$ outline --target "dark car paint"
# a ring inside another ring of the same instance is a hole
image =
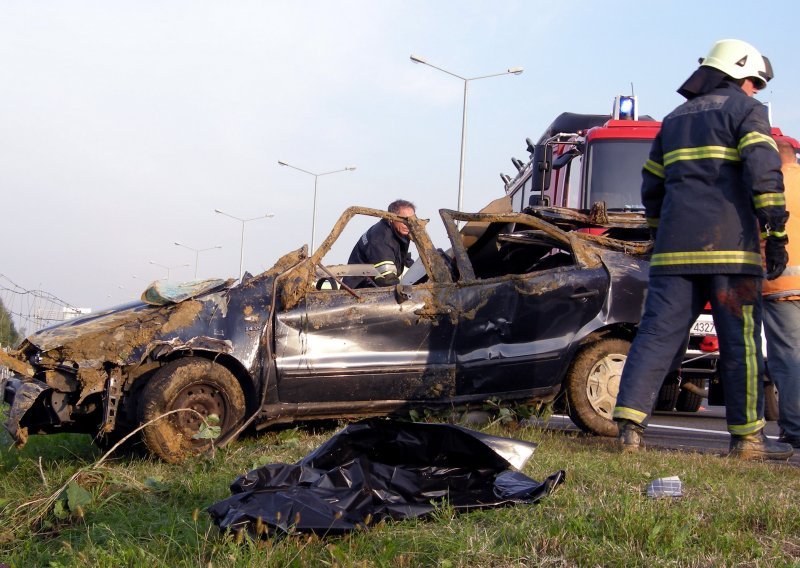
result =
[[[523,214],[465,214],[444,210],[440,212],[453,246],[454,267],[448,266],[425,232],[425,219],[403,218],[377,210],[353,207],[345,211],[326,240],[310,258],[303,248],[283,256],[271,270],[238,284],[171,305],[158,306],[136,303],[61,324],[33,334],[12,354],[35,379],[18,372],[6,392],[14,418],[6,424],[18,443],[24,443],[27,433],[135,427],[137,420],[137,397],[154,371],[173,358],[190,355],[212,358],[229,368],[242,384],[251,419],[258,428],[299,418],[382,414],[416,405],[462,403],[496,397],[505,399],[552,398],[558,392],[572,356],[591,335],[619,324],[631,330],[639,318],[646,281],[646,243],[633,244],[562,230],[542,220]],[[409,286],[353,290],[316,290],[316,269],[350,218],[359,214],[407,222],[428,276],[427,282]],[[534,229],[571,250],[574,265],[542,271],[484,278],[477,277],[469,254],[484,246],[490,256],[498,227],[511,228],[515,222]],[[491,223],[488,236],[466,250],[456,227],[456,220]],[[31,402],[14,396],[26,384],[43,386]]]

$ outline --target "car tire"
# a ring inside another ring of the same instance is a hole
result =
[[[680,387],[677,382],[663,383],[656,398],[655,410],[662,411],[671,411],[675,410],[677,404],[680,396]]]
[[[140,417],[143,424],[168,412],[182,408],[192,409],[197,412],[175,413],[160,419],[143,429],[142,437],[149,451],[167,462],[178,463],[191,454],[209,448],[209,439],[193,439],[203,422],[198,413],[204,418],[213,414],[219,417],[220,437],[224,436],[238,426],[245,413],[245,401],[242,388],[232,373],[220,364],[201,358],[183,358],[171,362],[159,369],[145,387]]]
[[[622,370],[630,348],[630,342],[623,339],[602,339],[582,348],[578,353],[571,365],[566,378],[566,386],[569,414],[572,421],[583,430],[602,436],[616,436],[619,431],[611,416],[616,402]]]
[[[702,396],[681,388],[675,406],[677,411],[686,412],[697,412],[701,407],[703,398]],[[704,379],[700,378],[685,378],[682,382],[692,384],[702,389],[704,385]]]
[[[777,421],[779,418],[779,394],[774,382],[769,381],[764,383],[764,418],[769,421]]]

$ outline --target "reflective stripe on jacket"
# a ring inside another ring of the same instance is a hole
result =
[[[763,285],[763,293],[766,299],[777,299],[783,297],[796,296],[800,295],[800,164],[784,164],[782,168],[786,201],[786,207],[790,214],[785,228],[789,238],[787,249],[789,259],[786,269],[780,277],[774,280],[764,280]]]
[[[643,168],[642,200],[648,224],[659,229],[651,261],[651,274],[763,274],[759,244],[760,228],[776,235],[784,230],[785,207],[779,153],[771,136],[766,107],[733,83],[726,82],[708,94],[690,99],[667,116],[652,146],[649,158]]]

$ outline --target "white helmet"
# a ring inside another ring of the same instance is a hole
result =
[[[718,69],[734,79],[752,78],[757,86],[759,90],[765,89],[767,81],[773,79],[773,70],[767,57],[763,56],[755,47],[744,41],[733,39],[725,39],[715,43],[706,57],[700,61],[701,65]]]

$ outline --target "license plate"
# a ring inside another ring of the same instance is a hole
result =
[[[716,335],[715,326],[713,320],[709,317],[705,317],[701,316],[692,326],[689,333],[694,336],[699,336]]]

